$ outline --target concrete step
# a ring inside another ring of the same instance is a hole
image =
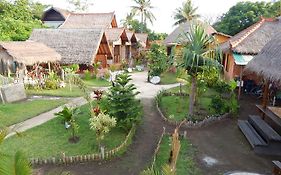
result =
[[[263,120],[262,119],[260,116],[250,115],[248,120],[249,122],[260,135],[261,136],[265,139],[268,143],[272,141],[279,142],[281,142],[281,136],[270,126]]]
[[[248,121],[244,120],[238,120],[238,125],[240,129],[243,133],[249,142],[253,149],[254,148],[257,146],[267,146],[267,144],[262,138],[255,130]]]

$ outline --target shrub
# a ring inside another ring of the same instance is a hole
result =
[[[229,110],[228,109],[227,110],[228,106],[224,100],[223,100],[221,96],[215,96],[211,99],[211,103],[209,107],[210,107],[211,111],[213,111],[215,113],[220,115],[225,113]]]
[[[167,68],[167,66],[168,58],[166,54],[166,50],[165,47],[157,44],[152,44],[152,45],[149,51],[148,52],[148,57],[149,65],[148,63],[149,71],[149,75],[152,76],[160,76]]]
[[[84,79],[86,80],[90,80],[92,77],[91,72],[89,70],[85,70],[84,73]]]
[[[130,79],[131,81],[130,75],[126,74],[119,74],[116,79],[113,86],[109,88],[109,92],[107,98],[107,104],[102,106],[105,106],[107,113],[111,116],[115,117],[117,120],[118,126],[124,129],[125,130],[130,130],[132,126],[140,121],[141,114],[141,106],[140,101],[136,99],[136,94],[137,96],[138,92],[133,92],[137,89],[136,88],[133,84],[129,84]]]
[[[217,92],[222,93],[230,93],[231,91],[231,86],[226,82],[222,80],[221,80],[217,81],[217,82],[214,86],[214,88]]]
[[[60,80],[58,76],[55,72],[51,71],[49,74],[48,78],[45,80],[45,86],[44,88],[49,90],[58,89],[59,87],[59,82]]]

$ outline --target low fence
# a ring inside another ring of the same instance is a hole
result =
[[[155,161],[156,161],[156,157],[159,151],[162,140],[165,134],[166,134],[165,127],[163,127],[163,131],[161,135],[156,148],[153,155],[152,167],[154,167]]]
[[[101,153],[90,154],[84,155],[71,156],[67,156],[64,154],[60,157],[40,158],[31,158],[30,161],[32,165],[54,164],[68,164],[79,163],[95,161],[99,161],[113,158],[123,153],[126,149],[131,143],[136,130],[136,126],[133,126],[126,137],[123,143],[121,144],[117,147],[109,151],[106,151],[104,154],[104,158]]]

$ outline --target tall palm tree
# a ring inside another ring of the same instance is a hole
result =
[[[151,5],[151,1],[149,0],[132,0],[137,4],[133,6],[131,6],[133,14],[140,15],[141,17],[141,23],[146,25],[147,24],[147,20],[149,20],[150,23],[153,24],[153,22],[156,18],[155,17],[151,11],[154,7]]]
[[[9,155],[5,153],[1,152],[0,153],[0,175],[30,175],[32,174],[32,170],[30,164],[22,152],[18,151],[14,154],[16,155]],[[9,133],[7,128],[0,128],[0,144],[2,144],[5,138],[8,134]]]
[[[190,76],[191,78],[191,85],[189,103],[189,116],[192,116],[194,112],[194,107],[196,99],[197,85],[197,77],[198,73],[203,71],[203,68],[207,66],[212,67],[210,66],[215,66],[219,67],[220,52],[217,51],[215,45],[213,36],[209,36],[205,31],[204,26],[203,28],[202,24],[198,24],[194,25],[192,23],[190,32],[183,35],[188,38],[187,39],[188,42],[184,43],[181,44],[183,44],[182,53],[180,54],[182,61],[180,65],[180,67],[184,68]]]
[[[131,25],[131,21],[132,22],[135,15],[131,12],[127,14],[124,20],[123,18],[121,21],[123,27],[127,28]]]
[[[185,22],[188,21],[194,20],[200,17],[199,13],[198,15],[197,13],[198,7],[194,7],[191,0],[188,0],[182,4],[182,7],[177,8],[175,12],[174,18],[176,21],[177,22],[173,25],[177,25]]]

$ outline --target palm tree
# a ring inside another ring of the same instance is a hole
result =
[[[214,40],[213,36],[210,36],[206,33],[202,24],[198,24],[194,25],[192,23],[191,27],[190,32],[183,35],[187,38],[187,41],[189,42],[183,43],[183,46],[182,51],[180,55],[182,59],[182,64],[181,62],[180,67],[184,68],[187,71],[191,78],[191,85],[189,103],[189,116],[192,116],[194,112],[194,107],[196,99],[197,85],[197,75],[198,73],[203,71],[204,67],[208,67],[215,66],[219,67],[219,62],[216,60],[220,59],[220,54],[216,49],[214,44]]]
[[[188,0],[182,4],[182,7],[177,8],[175,14],[174,18],[176,21],[177,22],[173,25],[177,25],[185,22],[188,21],[194,20],[200,17],[200,15],[195,12],[198,10],[198,7],[194,7],[191,0]]]
[[[0,174],[3,175],[31,175],[32,173],[32,171],[31,166],[29,162],[22,152],[18,151],[14,154],[16,155],[9,155],[5,153],[1,152],[0,153]],[[2,144],[4,142],[5,138],[9,133],[7,128],[0,128],[0,144]]]
[[[132,22],[135,15],[131,12],[127,14],[125,18],[126,19],[121,20],[122,26],[126,28],[127,28],[131,25],[131,21]]]
[[[150,23],[153,24],[153,22],[156,18],[155,17],[151,11],[154,7],[151,5],[151,1],[149,0],[133,0],[136,4],[135,6],[131,6],[132,10],[132,13],[136,15],[140,15],[141,17],[141,23],[146,25],[147,24],[147,20],[149,20]]]

